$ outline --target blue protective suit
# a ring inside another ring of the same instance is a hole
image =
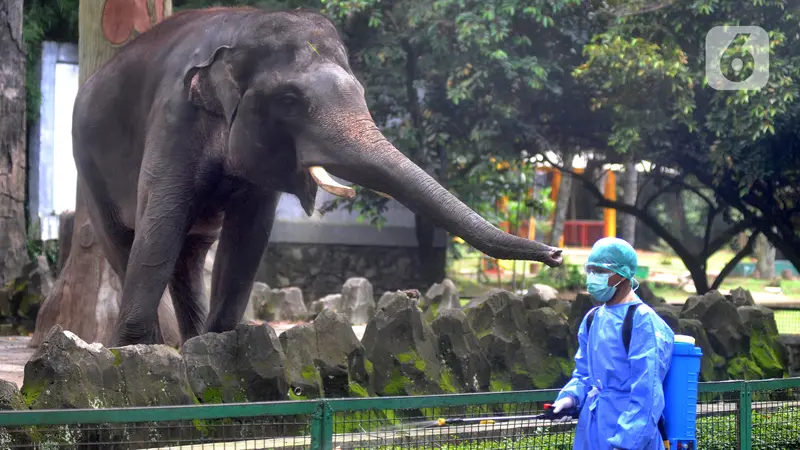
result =
[[[657,425],[665,405],[662,384],[668,370],[672,355],[674,333],[652,308],[645,304],[640,305],[634,315],[629,353],[625,353],[622,337],[622,324],[630,302],[613,305],[603,305],[598,309],[590,330],[591,340],[587,348],[586,317],[582,321],[578,332],[579,348],[575,356],[576,366],[572,378],[561,391],[556,400],[568,395],[573,396],[576,406],[581,409],[573,450],[609,450],[616,448],[627,450],[663,450],[664,446]],[[635,302],[642,303],[638,296]]]

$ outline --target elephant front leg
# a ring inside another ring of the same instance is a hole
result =
[[[126,274],[121,295],[120,311],[114,334],[115,346],[162,343],[157,314],[158,305],[172,275],[185,238],[190,218],[193,195],[191,189],[181,188],[171,179],[171,183],[160,183],[168,186],[153,186],[148,193],[139,219],[128,262]]]
[[[276,192],[264,193],[250,191],[237,194],[228,204],[225,209],[225,216],[213,267],[211,288],[210,311],[206,323],[206,332],[224,332],[234,329],[241,320],[246,309],[256,272],[269,239],[280,194]]]

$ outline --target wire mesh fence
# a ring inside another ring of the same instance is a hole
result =
[[[195,450],[218,449],[259,449],[263,448],[310,449],[313,432],[313,413],[320,407],[314,402],[290,405],[281,402],[269,404],[227,405],[87,410],[52,410],[16,413],[17,415],[0,416],[0,449],[191,449]]]
[[[774,310],[774,315],[779,334],[786,335],[800,335],[800,306],[796,306],[792,308],[770,308]]]
[[[753,450],[786,449],[800,449],[800,383],[789,384],[779,382],[783,380],[771,380],[767,381],[756,381],[750,384],[748,392],[751,397],[751,414],[748,425]]]
[[[398,399],[397,407],[384,401],[354,404],[332,402],[332,430],[331,443],[333,448],[358,450],[377,449],[383,450],[408,449],[418,450],[439,449],[532,449],[563,450],[572,449],[575,420],[555,422],[545,418],[544,404],[552,400],[557,391],[531,391],[514,394],[522,396],[515,400],[499,397],[492,394],[474,394],[462,397],[450,397],[445,405],[437,405],[436,398],[414,405],[403,404],[402,399]]]
[[[554,400],[558,390],[542,390],[430,396],[342,399],[327,399],[287,402],[89,410],[0,411],[0,449],[96,449],[190,449],[194,450],[267,449],[357,450],[366,449],[456,450],[523,449],[562,450],[572,449],[576,421],[554,422],[544,416],[544,404]],[[704,450],[800,450],[800,378],[700,383],[697,422],[698,448]]]
[[[719,450],[730,450],[742,448],[741,420],[742,392],[746,392],[745,383],[741,382],[722,382],[718,383],[701,383],[698,398],[696,434],[698,442],[698,449]]]

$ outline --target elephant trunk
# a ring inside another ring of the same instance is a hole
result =
[[[414,212],[431,218],[437,225],[458,236],[480,251],[491,257],[498,259],[541,261],[551,267],[562,265],[562,250],[531,240],[509,234],[492,225],[453,195],[393,146],[371,121],[363,121],[358,133],[343,133],[350,136],[348,145],[344,145],[347,163],[341,161],[323,166],[334,175],[368,188],[388,194]],[[352,138],[360,143],[353,146]],[[365,128],[363,123],[371,123]]]

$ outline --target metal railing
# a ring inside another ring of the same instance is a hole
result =
[[[70,410],[0,411],[0,448],[100,448],[107,449],[136,448],[203,449],[382,449],[447,450],[530,449],[568,450],[572,448],[575,421],[558,423],[530,416],[542,414],[544,404],[553,400],[559,390],[541,390],[428,396],[335,399],[234,404]],[[735,450],[800,449],[800,378],[700,383],[697,430],[698,448],[702,450]],[[439,418],[446,419],[443,427],[437,422]]]

